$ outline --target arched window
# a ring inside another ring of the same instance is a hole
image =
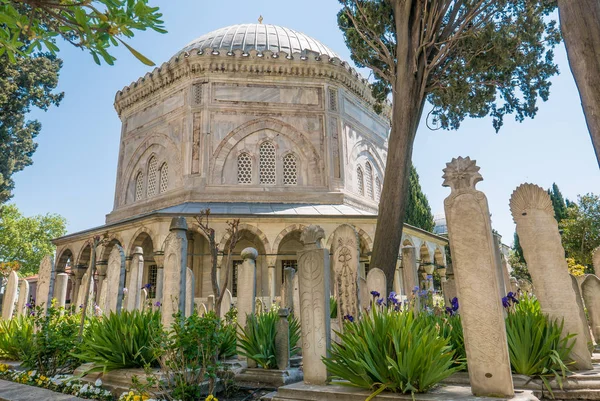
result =
[[[359,166],[357,169],[357,191],[359,195],[363,195],[364,197],[364,185],[363,172],[361,168]]]
[[[370,199],[374,199],[373,184],[373,170],[371,165],[367,160],[365,167],[365,173],[366,189],[367,195]]]
[[[159,177],[159,193],[163,193],[167,191],[168,187],[168,165],[165,161],[165,163],[163,163],[160,169]]]
[[[143,196],[143,189],[144,185],[143,181],[144,181],[143,173],[139,172],[136,177],[135,184],[135,196],[134,200],[137,201],[141,200]]]
[[[152,156],[149,162],[148,167],[148,176],[147,193],[147,197],[151,197],[157,194],[157,162],[156,157]]]
[[[259,160],[259,178],[260,184],[266,184],[271,185],[276,183],[276,178],[275,147],[272,143],[268,142],[264,142],[260,147],[259,152],[260,159]]]
[[[239,184],[252,184],[252,159],[248,153],[241,153],[238,157],[237,165],[238,171],[237,175]]]
[[[283,160],[283,185],[297,185],[297,162],[296,157],[292,154],[287,154]]]
[[[375,185],[376,195],[376,200],[379,201],[380,199],[382,186],[381,185],[381,181],[379,177],[376,177]]]

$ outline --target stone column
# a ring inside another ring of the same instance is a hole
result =
[[[26,279],[19,279],[19,292],[17,304],[17,314],[22,315],[26,313],[26,304],[28,303],[29,297],[30,292],[29,283]]]
[[[47,255],[41,260],[38,277],[36,292],[36,306],[41,306],[45,315],[47,309],[51,304],[54,286],[54,276],[55,270],[53,258]]]
[[[305,384],[325,385],[327,381],[327,369],[321,359],[327,356],[327,352],[330,346],[330,309],[329,305],[330,283],[329,251],[322,247],[321,241],[324,237],[324,231],[320,226],[311,225],[303,230],[300,241],[304,244],[304,249],[298,252],[298,274],[299,280],[302,345],[304,380]]]
[[[189,267],[186,270],[187,277],[186,278],[186,297],[185,316],[190,316],[194,310],[194,292],[195,278],[193,272]]]
[[[56,307],[60,308],[64,308],[66,304],[66,300],[68,284],[68,275],[65,273],[58,273],[56,277],[55,285],[54,298],[56,301]],[[101,309],[104,306],[100,305]]]
[[[415,287],[419,287],[419,282],[417,272],[416,249],[412,246],[402,246],[402,268],[404,292],[409,300],[410,300],[413,294],[413,290]],[[414,295],[414,308],[417,310],[421,309],[418,295]]]
[[[381,269],[375,268],[371,268],[367,275],[367,288],[370,295],[373,290],[379,293],[381,298],[385,299],[387,298],[386,287],[387,283],[386,279],[385,274]]]
[[[143,249],[140,247],[135,247],[132,254],[132,259],[130,265],[128,285],[127,310],[129,311],[141,309],[141,291],[143,284],[143,278],[144,262]]]
[[[345,316],[351,316],[354,318],[358,318],[360,310],[360,304],[359,297],[360,293],[359,286],[359,243],[358,236],[354,228],[344,223],[336,229],[333,234],[333,255],[332,259],[338,305],[338,319],[340,323],[340,329],[343,329],[343,320]],[[370,296],[367,291],[366,299]]]
[[[290,354],[289,323],[288,318],[290,314],[288,308],[280,308],[278,312],[279,318],[276,328],[276,355],[277,365],[279,370],[285,370],[289,368]]]
[[[477,183],[483,180],[475,163],[468,158],[459,157],[446,164],[443,186],[451,188],[451,193],[444,202],[449,239],[457,287],[466,353],[469,364],[468,370],[472,392],[476,396],[512,397],[514,393],[502,302],[498,292],[499,287],[489,209],[485,195],[474,188]]]
[[[154,258],[157,268],[156,286],[155,293],[155,302],[162,303],[163,297],[164,272],[164,252],[160,251],[156,251],[154,254]]]
[[[106,277],[108,265],[108,261],[106,260],[97,262],[96,267],[97,277],[97,286],[96,291],[97,289],[96,297],[97,295],[96,303],[102,308],[104,307],[100,303],[100,297],[102,292],[102,288],[104,284]]]
[[[19,279],[17,274],[15,271],[11,271],[9,274],[7,283],[5,289],[3,298],[2,311],[2,318],[5,320],[10,320],[13,314],[18,295],[18,285]]]
[[[404,290],[403,288],[402,277],[401,260],[397,260],[396,265],[396,267],[394,277],[394,283],[393,288],[395,293],[399,295],[402,294],[408,297],[408,294],[403,294]]]
[[[187,258],[187,224],[184,217],[174,217],[171,222],[170,229],[171,232],[165,240],[164,252],[165,256],[164,267],[163,297],[161,318],[164,329],[169,330],[174,322],[173,314],[178,312],[185,313],[185,296],[186,280]]]
[[[281,294],[281,302],[282,308],[286,308],[292,311],[294,307],[293,300],[293,280],[296,273],[294,268],[286,267],[283,271],[283,282]]]
[[[209,295],[207,298],[207,307],[208,311],[213,311],[216,309],[214,308],[215,302],[215,296],[213,295]]]
[[[276,268],[275,263],[269,263],[268,270],[269,295],[269,309],[271,304],[272,305],[275,300],[276,292]]]
[[[587,322],[582,320],[577,303],[576,294],[572,285],[557,223],[554,217],[554,209],[548,193],[540,187],[532,184],[523,184],[514,191],[510,200],[511,213],[516,224],[516,229],[524,255],[542,311],[552,319],[564,320],[563,332],[576,334],[575,343],[570,356],[575,362],[574,369],[591,369],[592,365],[586,342]]]
[[[302,315],[300,304],[300,296],[299,277],[297,273],[292,277],[292,301],[294,316],[297,320],[298,319],[301,323]]]
[[[253,248],[246,248],[240,253],[244,263],[238,266],[238,288],[237,293],[238,315],[237,319],[238,323],[242,328],[246,328],[247,316],[255,313],[256,283],[256,259],[258,256],[258,251]]]
[[[600,345],[600,279],[595,275],[589,274],[585,279],[581,287],[584,301],[589,315],[591,327],[596,343]]]
[[[74,279],[73,292],[71,300],[71,304],[75,306],[75,311],[80,305],[76,303],[79,299],[79,294],[81,287],[82,279],[87,269],[87,267],[83,265],[78,265],[73,269]]]

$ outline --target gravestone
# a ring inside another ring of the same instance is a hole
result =
[[[398,294],[402,294],[404,289],[403,288],[402,275],[401,262],[399,259],[396,263],[396,267],[394,275],[394,278],[393,291],[397,293]],[[407,293],[403,295],[407,296]]]
[[[203,303],[201,303],[198,308],[199,312],[200,315],[203,316],[208,313],[208,310],[205,304]]]
[[[387,283],[386,279],[385,274],[381,269],[377,268],[373,268],[368,271],[367,277],[367,288],[371,296],[372,291],[375,291],[379,293],[381,298],[385,299],[387,298],[386,287]]]
[[[194,289],[195,281],[194,274],[192,270],[186,267],[186,275],[187,273],[186,282],[186,299],[185,316],[191,316],[194,309]]]
[[[302,314],[301,312],[300,301],[299,278],[297,272],[295,273],[292,279],[293,295],[292,293],[293,310],[295,318],[300,322],[301,322]]]
[[[582,319],[577,302],[577,297],[570,278],[557,222],[554,216],[554,210],[551,199],[546,191],[540,187],[532,184],[523,184],[514,191],[510,200],[511,213],[516,224],[516,229],[527,265],[535,288],[535,292],[543,313],[548,315],[552,319],[564,320],[563,332],[576,334],[575,343],[570,355],[575,362],[574,369],[592,369],[591,357],[586,342],[587,322]],[[526,291],[522,283],[521,288]]]
[[[60,308],[64,308],[66,305],[66,299],[67,295],[68,283],[69,279],[68,274],[64,273],[58,273],[56,276],[54,294],[53,298],[56,300],[56,307]]]
[[[585,329],[584,331],[586,344],[591,356],[594,348],[592,336],[588,322],[585,314],[585,310],[581,293],[578,281],[576,277],[572,275],[570,275],[572,283],[573,289],[576,295],[577,305],[580,318],[585,324]]]
[[[333,234],[332,248],[333,258],[332,256],[333,270],[335,275],[334,280],[336,291],[338,306],[338,320],[340,320],[340,327],[344,327],[341,323],[345,316],[351,316],[357,319],[360,311],[359,290],[359,243],[358,236],[354,228],[344,223],[336,229]]]
[[[19,284],[19,291],[17,305],[17,314],[20,315],[26,314],[27,304],[29,299],[30,289],[28,281],[24,279],[20,279]]]
[[[146,288],[142,288],[140,294],[140,306],[139,310],[143,311],[147,308],[148,292]]]
[[[207,298],[207,304],[206,304],[208,311],[214,311],[215,300],[215,296],[213,295],[209,295]]]
[[[492,234],[489,208],[485,194],[476,189],[475,185],[483,179],[476,164],[468,158],[458,157],[445,165],[443,186],[451,188],[451,192],[444,202],[449,239],[462,321],[466,354],[469,363],[468,370],[472,392],[476,396],[512,397],[514,392],[504,318],[504,313],[499,290],[497,263],[495,251],[495,241]]]
[[[283,284],[281,288],[281,299],[282,307],[293,311],[293,282],[295,274],[295,269],[291,267],[285,267],[283,270]]]
[[[593,266],[596,272],[600,272],[600,247],[597,247],[594,251],[592,255]]]
[[[2,318],[5,320],[9,320],[12,318],[14,310],[18,295],[18,286],[19,278],[16,272],[14,270],[9,273],[7,282],[4,293],[2,307]]]
[[[165,240],[164,251],[164,268],[163,297],[161,314],[161,318],[164,329],[169,330],[174,322],[173,315],[178,312],[185,313],[187,255],[187,224],[184,217],[176,217],[172,219],[170,226],[170,233]]]
[[[324,237],[324,230],[320,227],[313,224],[303,229],[300,240],[304,245],[303,250],[298,251],[298,274],[299,280],[302,345],[304,380],[305,384],[320,385],[325,385],[328,379],[326,367],[321,359],[327,356],[327,352],[330,347],[330,306],[329,302],[330,288],[330,282],[329,251],[322,247],[321,241]]]
[[[36,306],[41,306],[44,314],[49,306],[50,306],[53,294],[54,284],[54,262],[50,255],[46,255],[42,260],[40,264],[36,289]]]
[[[418,268],[417,266],[416,251],[414,246],[402,246],[402,268],[404,292],[409,300],[413,297],[413,291],[415,287],[419,287],[419,284],[417,272]],[[414,308],[417,310],[421,309],[418,295],[415,294],[414,299]]]
[[[141,247],[135,247],[132,254],[132,258],[130,264],[130,269],[127,278],[128,283],[127,284],[128,291],[127,302],[127,311],[141,310],[141,292],[143,284],[144,261],[143,250]]]
[[[590,320],[591,329],[597,344],[600,344],[600,280],[596,275],[588,274],[582,285],[583,298],[587,309]]]
[[[256,266],[255,262],[259,252],[253,248],[246,248],[240,253],[244,263],[238,266],[238,289],[237,293],[238,315],[238,322],[241,327],[246,328],[247,316],[255,313],[256,291]]]
[[[290,352],[290,342],[289,323],[288,319],[290,314],[288,308],[280,308],[278,312],[279,318],[276,325],[276,334],[275,345],[277,366],[279,370],[285,370],[289,368]]]
[[[229,289],[225,289],[225,293],[223,295],[221,306],[221,316],[219,316],[223,319],[230,310],[233,302],[233,298],[231,293]]]
[[[123,291],[125,280],[126,271],[125,256],[121,246],[117,244],[112,249],[109,255],[106,276],[103,284],[101,290],[99,305],[107,316],[111,312],[119,314],[122,308],[124,295]]]
[[[261,299],[260,298],[256,298],[255,303],[255,313],[260,314],[262,314],[264,311],[264,305]]]
[[[78,298],[77,296],[76,304],[77,310],[83,309],[83,303],[84,305],[86,293],[89,294],[88,299],[88,304],[91,298],[93,301],[93,295],[94,281],[92,276],[91,280],[89,276],[90,274],[91,268],[88,269],[83,276],[78,293]],[[89,308],[85,309],[89,312]]]

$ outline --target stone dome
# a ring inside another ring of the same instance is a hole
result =
[[[306,50],[313,51],[322,55],[327,55],[331,58],[339,56],[332,50],[319,41],[300,32],[288,28],[270,24],[256,24],[239,24],[218,29],[203,35],[189,43],[181,52],[187,52],[195,49],[200,50],[208,48],[230,52],[237,49],[241,49],[247,52],[254,49],[260,52],[268,50],[274,53],[283,52],[288,54],[301,53]]]

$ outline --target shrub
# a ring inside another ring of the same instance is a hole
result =
[[[524,296],[510,308],[506,322],[508,344],[512,370],[516,373],[539,378],[543,381],[547,389],[551,392],[548,379],[555,378],[562,389],[562,381],[569,372],[567,362],[575,341],[572,334],[562,336],[563,322],[552,321],[540,311],[539,302],[534,298]]]
[[[223,332],[221,343],[219,349],[219,359],[225,359],[231,357],[237,354],[237,309],[233,307],[225,314],[225,320],[221,321]]]
[[[156,311],[135,311],[123,311],[119,314],[111,312],[110,315],[91,319],[88,327],[84,334],[80,350],[75,356],[83,362],[91,362],[94,366],[88,371],[108,371],[117,369],[142,367],[155,362],[155,357],[152,342],[162,329],[160,322],[160,313]]]
[[[349,385],[374,390],[372,397],[385,390],[404,393],[418,393],[426,391],[461,368],[454,363],[454,352],[449,344],[449,339],[439,334],[440,328],[432,325],[430,319],[404,311],[395,311],[391,308],[374,307],[357,320],[344,322],[344,333],[339,333],[340,343],[332,343],[330,358],[324,358],[324,362],[334,379],[347,380]]]
[[[52,376],[73,371],[77,367],[79,360],[72,355],[77,351],[79,341],[78,336],[79,332],[81,315],[68,313],[62,308],[55,308],[52,304],[45,315],[41,307],[37,307],[33,317],[35,332],[31,338],[31,343],[29,349],[23,349],[22,356],[22,365],[27,368],[34,369],[40,374],[46,376]]]
[[[21,360],[24,352],[32,347],[33,327],[33,319],[28,315],[22,315],[11,318],[11,320],[4,320],[0,321],[0,358],[10,360]]]

